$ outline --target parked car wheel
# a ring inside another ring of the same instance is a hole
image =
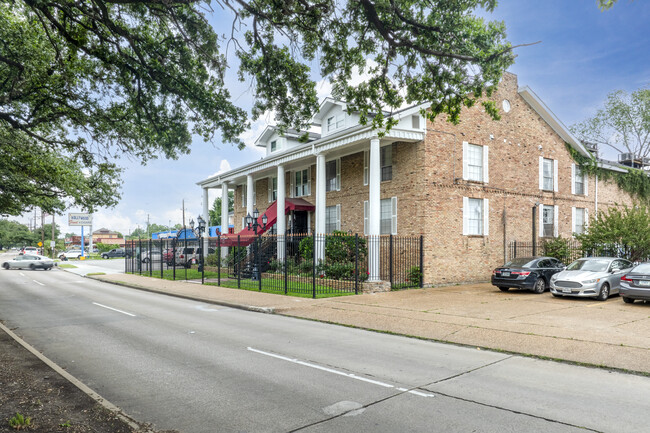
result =
[[[505,292],[509,291],[509,287],[504,287],[500,286],[499,288],[498,286],[499,290],[500,290],[504,292]]]
[[[601,288],[601,289],[597,297],[597,300],[602,301],[604,301],[608,299],[609,295],[609,286],[606,282]]]
[[[538,278],[533,288],[533,292],[537,294],[543,294],[546,289],[546,284],[543,278]]]
[[[11,267],[10,266],[8,263],[4,263],[3,265],[4,269],[8,269],[7,270]]]
[[[108,256],[106,254],[102,254],[102,259],[108,259]]]
[[[30,264],[29,268],[31,269],[29,270],[35,270],[36,268],[37,267],[33,264]]]
[[[630,304],[635,302],[635,299],[627,297],[624,297],[622,298],[625,303],[629,303]]]
[[[146,257],[143,259],[142,260],[143,263],[147,263],[149,262],[149,258],[147,257]]]

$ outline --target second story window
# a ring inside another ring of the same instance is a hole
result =
[[[392,179],[392,144],[387,146],[381,147],[381,181],[386,181]]]
[[[575,164],[572,164],[572,194],[581,195],[588,195],[587,186],[587,178],[581,168]]]
[[[558,172],[557,161],[552,159],[544,158],[540,156],[539,159],[539,189],[546,191],[558,191],[558,181],[557,183]]]
[[[328,161],[325,168],[326,176],[326,191],[336,191],[340,190],[340,161],[341,160],[337,159],[332,161]]]
[[[295,172],[294,183],[294,197],[298,197],[310,195],[310,187],[311,183],[310,178],[310,169],[305,169],[303,170],[299,170]]]
[[[488,182],[488,146],[476,145],[465,142],[463,144],[463,179],[478,182]]]
[[[277,140],[273,140],[275,141],[271,141],[270,145],[270,149],[272,153],[273,152],[277,150]]]

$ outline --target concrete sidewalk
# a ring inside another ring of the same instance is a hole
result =
[[[319,299],[300,298],[204,285],[182,281],[170,281],[130,274],[111,274],[92,277],[97,279],[136,288],[228,306],[346,325],[415,337],[592,365],[608,367],[650,374],[650,303],[625,304],[618,295],[604,302],[587,299],[556,299],[548,293],[538,295],[522,291],[502,292],[488,284],[478,284]]]

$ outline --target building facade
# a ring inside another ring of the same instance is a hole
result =
[[[488,280],[492,269],[506,260],[507,244],[513,240],[532,240],[534,227],[536,238],[570,237],[586,228],[590,216],[611,206],[633,203],[632,198],[615,185],[581,173],[567,146],[586,156],[590,153],[567,129],[529,87],[519,88],[516,75],[506,73],[492,98],[500,109],[501,120],[493,121],[479,104],[463,110],[459,125],[451,124],[441,115],[432,123],[420,115],[420,105],[391,114],[399,123],[380,138],[369,126],[360,125],[358,115],[347,113],[345,103],[326,99],[313,121],[320,126],[320,134],[311,133],[307,142],[301,142],[298,134],[290,131],[281,136],[269,126],[255,143],[266,148],[266,156],[261,160],[199,182],[204,191],[204,212],[207,216],[207,192],[209,188],[221,188],[223,198],[229,189],[235,192],[234,232],[243,229],[245,216],[257,208],[261,214],[277,200],[277,209],[284,209],[287,199],[300,198],[314,205],[313,211],[291,212],[273,222],[277,233],[330,233],[335,230],[368,235],[424,236],[424,284],[434,285]],[[602,163],[603,168],[624,171],[620,166]]]

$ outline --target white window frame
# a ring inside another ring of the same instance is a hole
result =
[[[585,233],[587,229],[588,225],[588,209],[584,208],[572,207],[572,231],[573,235]],[[579,210],[581,210],[583,214],[583,218],[582,231],[580,232],[576,231],[577,215]]]
[[[325,174],[326,178],[326,192],[333,191],[340,191],[341,187],[341,162],[340,158],[336,158],[338,159],[327,161],[326,164]],[[332,163],[333,161],[335,164],[335,177],[334,188],[330,188],[329,180],[327,177],[327,164]]]
[[[327,206],[326,211],[326,224],[325,222],[326,233],[331,233],[334,231],[341,231],[341,206],[342,205],[338,204],[333,206]],[[333,208],[335,208],[335,213],[334,211],[335,217],[334,226],[335,226],[334,230],[330,231],[326,228],[332,223],[329,221],[329,217],[330,213],[328,212]]]
[[[364,224],[363,228],[364,232],[364,235],[367,236],[369,232],[369,202],[367,199],[363,204],[363,210]]]
[[[380,147],[380,172],[381,182],[393,180],[393,168],[394,164],[393,159],[393,146],[394,145],[390,144],[385,146]],[[388,168],[386,167],[390,167],[390,179],[383,179],[384,168]],[[390,164],[384,165],[386,159],[390,159]],[[381,160],[384,159],[384,161]]]
[[[487,183],[489,182],[489,164],[488,160],[489,156],[489,150],[488,146],[484,145],[478,145],[467,142],[463,142],[463,179],[466,180]],[[482,171],[480,179],[471,178],[469,169],[470,151],[479,147],[483,148],[482,149],[481,161],[482,167]]]
[[[364,159],[363,174],[363,185],[366,186],[369,184],[369,152],[368,150],[364,150],[363,155]]]
[[[588,196],[588,177],[574,162],[571,167],[572,171],[571,172],[571,193],[574,195],[581,195]],[[579,172],[582,178],[583,188],[583,194],[576,194],[576,180],[580,177],[576,174]]]
[[[462,232],[464,236],[489,236],[489,199],[483,198],[467,197],[463,197],[463,228]],[[478,200],[482,200],[482,217],[483,221],[481,233],[470,233],[470,199]]]
[[[270,142],[270,152],[274,152],[278,150],[277,141],[277,139]]]
[[[346,113],[342,112],[335,115],[328,117],[326,121],[327,133],[331,132],[345,127],[345,114]]]
[[[551,191],[558,192],[558,166],[557,161],[550,158],[545,158],[541,155],[539,158],[539,189],[545,191]],[[552,189],[544,188],[544,161],[546,160],[551,161],[552,167]]]
[[[386,235],[388,234],[397,235],[397,197],[393,197],[380,200],[380,235]],[[382,211],[382,207],[389,202],[390,210],[390,233],[383,233],[381,230],[382,226],[381,221],[383,220],[381,217]],[[364,232],[366,231],[364,228]]]
[[[553,232],[552,237],[558,237],[559,229],[558,225],[559,217],[559,206],[546,205],[540,204],[539,209],[539,218],[538,216],[539,230],[538,228],[539,237],[549,237],[544,235],[544,218],[543,220],[544,213],[544,209],[549,207],[553,208]]]
[[[296,198],[300,197],[311,196],[311,166],[304,168],[291,172],[291,191],[292,195],[290,196]],[[303,177],[305,169],[307,172],[307,192],[302,191],[305,188],[301,188],[302,193],[298,195],[296,190],[298,186],[295,183],[296,173],[301,171],[301,186],[305,185]]]
[[[273,176],[268,178],[268,195],[267,199],[268,203],[272,203],[277,200],[277,177]],[[275,190],[273,183],[275,182],[276,183]]]

